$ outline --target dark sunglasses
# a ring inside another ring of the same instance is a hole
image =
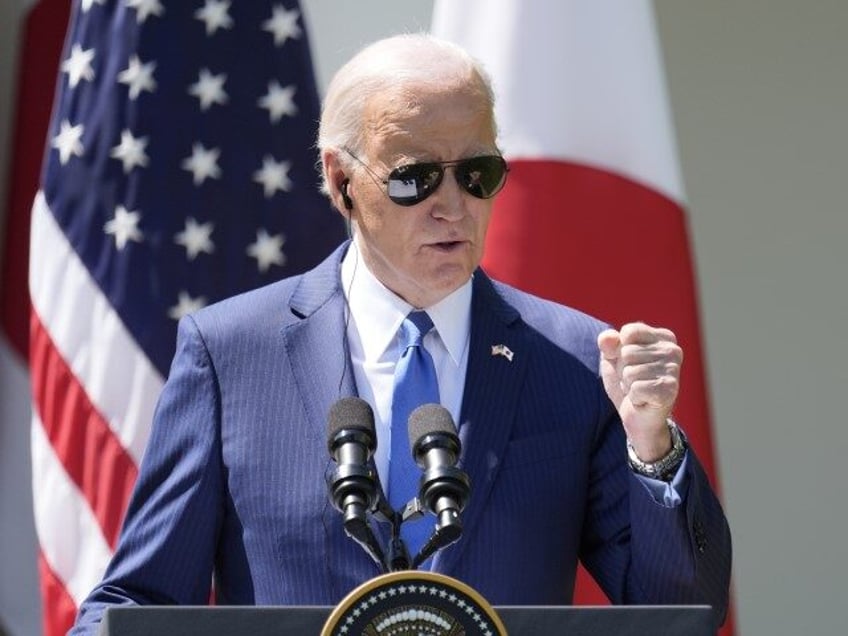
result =
[[[380,178],[372,169],[345,147],[346,152],[359,163],[376,179],[388,187],[386,192],[389,199],[400,206],[412,206],[424,200],[437,190],[444,177],[446,167],[452,167],[457,182],[462,189],[476,198],[485,199],[491,198],[501,190],[505,183],[508,170],[507,164],[503,157],[496,155],[489,155],[449,161],[416,163],[403,165],[392,170],[385,179]]]

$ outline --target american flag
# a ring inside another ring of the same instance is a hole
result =
[[[153,410],[173,353],[178,318],[221,298],[310,268],[344,237],[340,218],[320,195],[313,151],[319,107],[305,27],[299,5],[291,0],[232,2],[220,0],[81,0],[75,4],[62,59],[41,184],[33,206],[30,281],[32,303],[30,359],[34,406],[32,437],[35,506],[46,635],[66,633],[77,607],[98,581],[112,553],[148,435]]]

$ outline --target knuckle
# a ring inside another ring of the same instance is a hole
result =
[[[664,366],[664,371],[667,376],[674,378],[678,377],[680,373],[681,367],[679,363],[675,361],[670,361],[672,362],[667,362]]]
[[[676,334],[672,330],[665,328],[660,328],[656,330],[659,336],[666,340],[676,344],[677,340]]]
[[[638,363],[640,360],[642,352],[642,348],[637,345],[627,344],[622,347],[620,353],[620,358],[624,364],[631,364]]]
[[[683,357],[683,352],[681,347],[674,342],[669,340],[665,340],[657,344],[658,351],[662,356],[672,361],[681,362]]]
[[[667,375],[663,375],[657,379],[658,386],[665,389],[675,389],[678,384],[677,378],[672,375],[665,374]]]
[[[629,323],[623,326],[620,330],[622,342],[627,343],[631,342],[637,339],[639,335],[643,330],[645,326],[643,323],[636,322],[632,323]]]
[[[665,375],[656,380],[655,385],[658,395],[666,398],[670,398],[676,395],[679,385],[677,378]]]

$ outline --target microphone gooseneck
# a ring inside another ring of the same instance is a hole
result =
[[[467,474],[456,466],[461,450],[461,445],[450,413],[443,407],[437,404],[425,404],[411,412],[408,422],[410,445],[416,462],[424,471],[420,480],[419,499],[424,508],[436,516],[435,531],[413,561],[413,567],[417,567],[436,551],[453,543],[460,538],[462,530],[460,514],[467,504],[470,493],[470,481]]]
[[[378,505],[379,497],[375,472],[368,463],[376,447],[376,436],[373,411],[366,401],[355,397],[345,397],[337,401],[331,408],[328,419],[328,451],[338,465],[328,478],[328,486],[334,507],[342,513],[345,532],[364,548],[376,563],[384,569],[384,554],[368,521],[367,513]]]

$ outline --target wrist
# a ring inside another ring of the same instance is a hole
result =
[[[641,428],[637,428],[634,435],[628,430],[627,439],[628,445],[632,448],[639,460],[645,463],[654,463],[667,455],[673,449],[673,442],[671,430],[668,424],[668,419],[665,419],[660,425],[659,429],[645,430]]]
[[[664,481],[671,481],[685,456],[687,448],[686,440],[675,423],[671,419],[667,419],[667,427],[671,442],[671,448],[664,454],[653,461],[644,461],[637,452],[631,440],[627,439],[627,450],[629,463],[632,469],[637,473],[647,477]]]

